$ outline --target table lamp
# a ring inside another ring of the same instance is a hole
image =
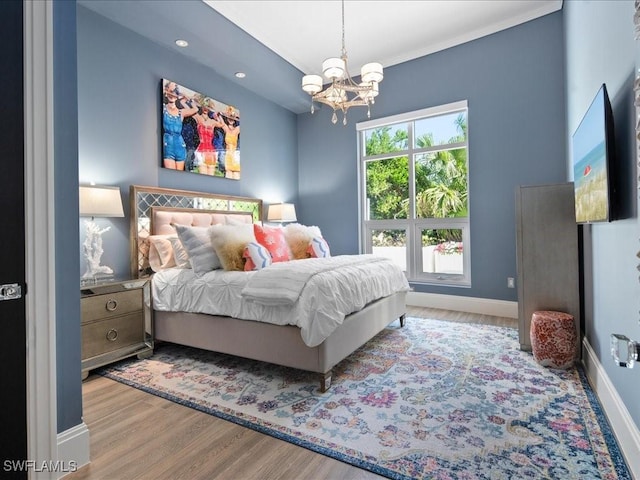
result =
[[[297,219],[294,205],[290,203],[275,203],[268,206],[267,221],[270,222],[278,222],[280,223],[293,222],[297,221]]]
[[[79,185],[79,212],[81,217],[91,217],[91,220],[85,220],[86,235],[83,245],[83,253],[86,264],[86,272],[81,276],[82,281],[94,281],[99,277],[107,277],[113,275],[113,270],[108,266],[100,265],[101,257],[103,253],[102,242],[102,234],[110,229],[110,225],[102,229],[92,220],[96,217],[125,217],[119,187],[88,185]]]

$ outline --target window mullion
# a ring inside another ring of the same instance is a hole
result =
[[[408,219],[409,223],[407,229],[407,251],[409,258],[407,258],[407,274],[409,278],[414,278],[417,272],[417,248],[415,240],[416,201],[415,163],[414,158],[414,147],[415,143],[414,134],[413,122],[408,122],[408,150],[407,155],[408,159],[409,179],[409,206]]]
[[[416,217],[416,205],[415,198],[416,194],[415,187],[415,165],[413,147],[414,143],[413,132],[413,123],[408,123],[408,136],[409,148],[407,154],[408,159],[409,179],[409,205],[408,219],[413,222]]]

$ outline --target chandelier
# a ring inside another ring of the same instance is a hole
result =
[[[323,75],[331,82],[323,91],[323,78],[319,75],[305,75],[302,79],[302,89],[311,95],[311,113],[314,114],[314,102],[324,103],[333,109],[332,123],[337,124],[337,110],[343,111],[343,125],[347,124],[347,110],[354,106],[367,106],[367,117],[370,118],[370,105],[374,104],[375,98],[379,92],[378,85],[383,79],[383,68],[381,64],[376,62],[364,64],[361,69],[361,81],[358,85],[350,76],[347,65],[347,54],[345,46],[344,7],[344,0],[342,0],[342,48],[341,57],[334,57],[326,59],[322,64]]]

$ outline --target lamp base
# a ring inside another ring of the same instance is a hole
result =
[[[87,286],[95,285],[109,281],[112,281],[115,277],[113,273],[109,274],[103,273],[104,274],[88,275],[86,272],[80,279],[80,284],[82,287]]]
[[[86,283],[93,284],[98,283],[98,281],[114,277],[112,268],[100,264],[101,257],[103,252],[102,243],[102,234],[110,229],[110,227],[100,229],[94,221],[86,221],[86,236],[83,245],[83,251],[86,264],[86,271],[81,278],[81,285]]]

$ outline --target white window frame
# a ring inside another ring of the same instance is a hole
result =
[[[442,150],[442,145],[426,148],[416,148],[413,129],[413,122],[430,117],[464,111],[467,116],[467,136],[464,142],[447,145],[447,149],[465,148],[467,153],[467,173],[469,169],[469,121],[468,102],[464,100],[439,106],[357,123],[356,128],[358,135],[358,180],[359,218],[359,243],[361,253],[372,253],[371,232],[375,230],[406,230],[406,275],[411,283],[418,283],[467,287],[471,286],[470,212],[470,198],[467,190],[467,204],[469,215],[465,218],[415,218],[415,191],[414,158],[416,154]],[[366,192],[366,162],[405,155],[409,162],[409,218],[400,219],[368,220]],[[422,245],[421,231],[425,229],[446,229],[451,228],[462,230],[463,252],[463,275],[453,274],[423,272]],[[365,156],[365,131],[401,123],[408,123],[409,146],[408,150],[373,156]],[[469,178],[466,185],[469,191]]]

